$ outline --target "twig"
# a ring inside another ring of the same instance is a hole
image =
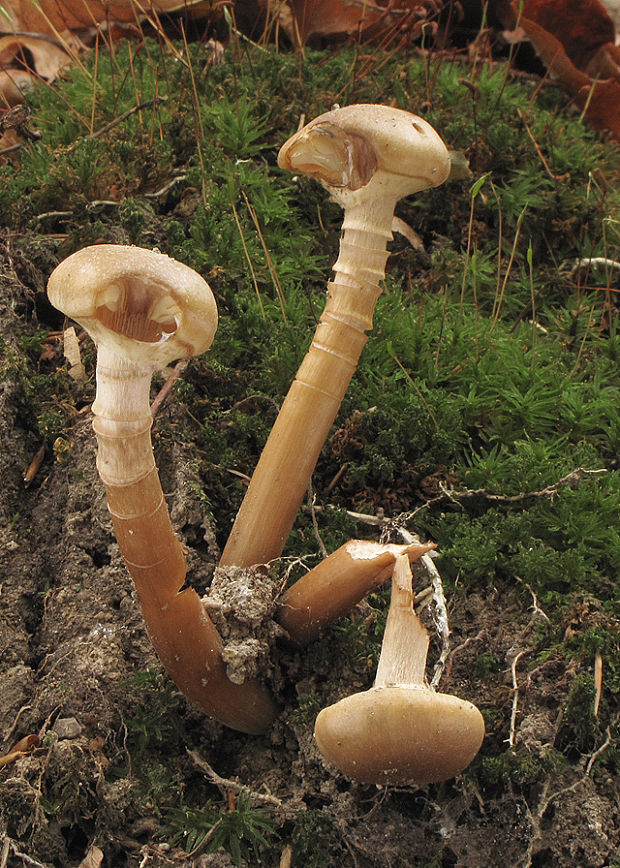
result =
[[[508,743],[510,747],[513,747],[515,743],[516,733],[516,720],[518,708],[518,701],[519,689],[516,669],[518,661],[526,652],[522,649],[513,659],[511,666],[513,693],[513,698]]]
[[[11,850],[14,856],[20,859],[26,864],[32,866],[35,868],[47,868],[44,864],[32,858],[26,854],[17,849],[17,847],[13,841],[9,838],[7,838],[8,843]],[[4,849],[3,851],[3,857],[4,855]]]
[[[594,257],[590,258],[583,258],[577,259],[570,272],[571,276],[575,274],[575,272],[581,268],[595,266],[609,267],[613,269],[620,270],[620,262],[604,257]]]
[[[166,101],[167,97],[158,96],[140,103],[120,115],[112,121],[102,127],[91,134],[88,138],[93,138],[102,136],[118,125],[122,123],[132,115],[148,107],[156,106]]]
[[[9,741],[9,740],[17,728],[17,724],[19,723],[19,719],[22,715],[24,711],[28,711],[29,708],[32,708],[32,705],[22,705],[22,706],[17,713],[4,738],[5,741]]]
[[[469,636],[464,642],[457,646],[450,652],[442,681],[442,689],[444,689],[449,680],[452,669],[454,658],[458,652],[462,651],[472,642],[480,641],[485,632],[484,628],[475,636]]]
[[[162,187],[156,191],[144,193],[142,194],[144,198],[158,198],[166,193],[174,186],[178,183],[186,179],[186,174],[182,173],[174,177]]]
[[[595,656],[594,671],[595,695],[593,712],[595,716],[598,717],[599,708],[602,691],[603,663],[601,654],[597,651]]]
[[[337,484],[345,473],[348,468],[348,462],[344,462],[341,466],[328,485],[325,490],[325,494],[329,494]]]
[[[518,106],[517,112],[521,120],[524,125],[525,129],[533,144],[539,158],[545,170],[554,181],[561,179],[566,176],[559,175],[555,175],[551,170],[543,154],[541,149],[534,136],[520,108]]]
[[[194,762],[203,772],[212,783],[225,792],[233,792],[238,793],[245,792],[249,794],[251,798],[258,802],[275,806],[281,810],[290,811],[291,807],[281,800],[274,796],[253,791],[249,787],[231,779],[221,777],[210,765],[206,760],[201,757],[197,751],[193,750],[187,750],[188,754]],[[294,813],[305,810],[305,806],[294,811]]]
[[[153,418],[156,416],[163,402],[171,390],[174,384],[188,364],[189,360],[186,358],[178,361],[162,387],[155,398],[150,407]]]
[[[590,775],[593,767],[594,763],[610,745],[612,740],[611,731],[611,727],[606,728],[606,739],[592,754],[586,766],[585,773],[586,776]]]
[[[524,585],[529,591],[532,597],[533,603],[532,608],[534,615],[539,615],[548,622],[550,622],[549,618],[543,610],[539,607],[537,597],[534,591],[528,583],[523,581],[519,576],[515,576],[516,580]]]
[[[572,471],[554,483],[540,490],[524,492],[514,495],[509,495],[498,493],[493,493],[484,488],[455,490],[442,489],[442,493],[430,499],[412,511],[399,517],[399,521],[407,521],[413,518],[421,511],[439,503],[449,501],[458,503],[459,500],[481,497],[489,501],[507,503],[515,503],[534,498],[553,497],[566,487],[575,488],[583,478],[597,474],[608,473],[607,468],[588,470],[580,467]]]
[[[590,777],[594,763],[612,743],[611,729],[618,721],[618,715],[614,722],[607,728],[605,741],[590,755],[582,776],[571,784],[556,791],[550,795],[547,795],[549,789],[550,777],[545,781],[535,813],[526,805],[530,822],[533,828],[533,833],[529,842],[523,868],[531,868],[534,843],[542,838],[541,827],[541,821],[550,804],[558,798],[575,791]]]
[[[327,550],[320,535],[319,527],[316,515],[315,505],[316,499],[311,483],[309,483],[307,493],[308,507],[310,511],[312,523],[316,540],[323,558],[327,558],[328,554]]]
[[[433,676],[430,683],[432,687],[436,687],[440,680],[450,651],[450,632],[446,601],[441,577],[429,554],[425,554],[420,559],[420,563],[426,571],[432,583],[435,608],[435,615],[434,620],[437,631],[441,638],[442,645],[440,654],[435,666]],[[420,542],[419,538],[405,529],[397,526],[397,529],[406,543]]]
[[[204,848],[215,834],[222,823],[222,818],[220,817],[209,830],[195,847],[187,854],[190,859],[198,855]]]
[[[566,487],[576,488],[583,478],[609,472],[607,468],[589,470],[582,468],[577,468],[557,481],[541,490],[524,492],[514,495],[507,495],[499,493],[494,493],[484,488],[455,490],[442,487],[442,493],[428,500],[413,510],[399,515],[395,518],[390,518],[381,512],[376,515],[361,513],[344,509],[345,514],[353,519],[373,526],[386,527],[393,527],[400,530],[400,525],[409,522],[420,512],[436,504],[448,501],[456,503],[463,500],[480,497],[493,502],[515,503],[524,501],[528,499],[544,497],[552,497]],[[325,507],[316,505],[315,509],[317,513],[324,509],[333,510],[342,508],[328,503]],[[434,553],[429,553],[432,558]]]

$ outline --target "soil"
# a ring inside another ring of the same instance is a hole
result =
[[[265,576],[253,577],[264,603],[244,619],[237,617],[229,586],[219,576],[210,604],[230,642],[226,653],[235,680],[256,672],[272,682],[283,711],[268,734],[252,738],[225,728],[190,706],[163,675],[146,633],[131,582],[118,551],[95,466],[95,444],[87,407],[75,417],[63,454],[48,451],[31,484],[24,485],[24,471],[38,447],[29,427],[23,380],[7,362],[24,354],[20,337],[53,325],[42,302],[46,268],[28,274],[8,255],[6,244],[0,265],[1,334],[6,356],[0,396],[0,518],[0,737],[5,756],[25,736],[35,736],[22,754],[3,760],[0,770],[0,868],[28,865],[62,868],[101,864],[117,868],[233,866],[235,860],[223,850],[209,854],[205,845],[188,855],[174,834],[173,807],[208,800],[226,810],[250,793],[253,806],[270,817],[269,846],[247,851],[238,864],[378,868],[420,866],[475,868],[488,865],[599,868],[617,866],[620,852],[620,782],[593,762],[610,744],[594,726],[577,742],[562,713],[581,666],[553,652],[533,667],[533,652],[546,618],[526,588],[500,589],[487,596],[454,594],[449,601],[451,649],[439,688],[474,701],[487,715],[487,736],[474,766],[452,781],[425,787],[380,788],[352,783],[322,761],[311,735],[317,697],[321,706],[371,684],[375,662],[335,626],[303,654],[288,647],[269,620],[275,587]],[[176,428],[178,448],[155,451],[176,530],[187,549],[191,581],[202,591],[210,584],[219,551],[196,494],[190,458],[194,424],[170,399],[160,413],[165,423]],[[566,629],[582,629],[596,614],[586,607]],[[36,361],[35,368],[42,372],[62,363],[59,348],[56,357]],[[248,653],[247,633],[261,624],[262,637]],[[440,645],[432,643],[431,659],[436,661]],[[373,617],[368,603],[359,616]],[[481,655],[492,663],[481,671]]]

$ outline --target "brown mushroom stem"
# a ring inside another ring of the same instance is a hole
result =
[[[264,732],[278,712],[269,692],[255,681],[235,685],[227,678],[221,654],[222,643],[195,590],[186,586],[186,561],[181,544],[173,530],[153,454],[150,433],[153,418],[148,404],[152,371],[178,358],[203,352],[210,345],[217,323],[217,313],[210,289],[197,273],[161,254],[132,247],[103,245],[84,249],[63,261],[49,278],[48,293],[53,304],[86,328],[97,342],[97,394],[92,408],[98,444],[97,467],[105,488],[119,547],[134,581],[149,635],[166,670],[182,691],[203,710],[232,728],[251,733]]]
[[[383,232],[348,228],[345,223],[340,255],[334,266],[335,280],[329,284],[327,302],[312,342],[285,399],[253,475],[222,556],[221,564],[243,566],[268,562],[281,554],[305,494],[318,458],[354,373],[367,338],[365,331],[371,328],[374,309],[381,290],[379,283],[384,274],[387,238]]]
[[[120,550],[134,582],[149,635],[163,666],[182,692],[205,711],[232,728],[254,734],[264,732],[278,711],[265,688],[254,681],[239,685],[228,680],[221,654],[222,641],[194,588],[185,587],[187,566],[183,548],[173,529],[154,458],[150,435],[152,420],[149,404],[151,370],[119,356],[100,345],[97,363],[97,396],[92,408],[94,416],[93,425],[98,441],[97,468],[106,490],[108,506]]]
[[[392,596],[375,684],[370,690],[349,696],[320,712],[315,722],[315,737],[321,754],[347,776],[364,783],[420,785],[447,779],[462,771],[476,756],[484,736],[484,721],[478,709],[471,703],[451,695],[436,693],[423,681],[429,640],[427,631],[413,609],[412,575],[408,557],[401,554],[396,560],[393,576]]]
[[[403,553],[413,562],[435,547],[433,543],[400,545],[383,544],[362,540],[352,540],[342,546],[289,588],[279,600],[275,619],[284,627],[293,643],[304,645],[315,639],[324,627],[347,614],[370,592],[381,586],[392,573],[396,559]]]
[[[334,266],[334,280],[328,284],[327,302],[310,348],[287,395],[254,472],[222,556],[222,565],[248,566],[269,561],[280,556],[308,486],[319,455],[359,361],[384,278],[395,205],[403,196],[440,183],[448,176],[449,162],[446,147],[430,125],[409,113],[383,106],[361,105],[338,109],[318,117],[284,144],[278,157],[281,167],[315,176],[345,210],[339,257]]]

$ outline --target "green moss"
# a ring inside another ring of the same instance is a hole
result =
[[[572,739],[574,745],[581,750],[591,749],[596,739],[600,734],[600,723],[594,712],[594,703],[596,692],[594,680],[590,674],[583,674],[576,677],[571,686],[564,712],[564,724],[568,731],[564,733],[565,739]]]
[[[321,709],[321,699],[315,692],[303,693],[299,695],[297,708],[291,711],[287,716],[287,720],[294,726],[307,727],[311,727],[317,714]]]
[[[512,748],[497,756],[483,756],[476,761],[481,782],[485,786],[496,786],[510,783],[520,787],[528,787],[541,781],[548,777],[551,772],[555,772],[566,766],[566,759],[557,751],[550,748],[542,749],[538,754],[523,748],[514,749]]]
[[[171,809],[168,813],[168,826],[173,842],[182,842],[187,852],[192,852],[204,842],[204,849],[208,852],[216,852],[222,847],[231,855],[236,866],[241,866],[243,860],[251,864],[263,864],[259,854],[269,848],[269,839],[275,835],[275,823],[264,808],[252,806],[250,797],[242,793],[238,797],[234,808],[221,812],[216,806],[209,802],[200,810]]]
[[[126,684],[134,699],[132,712],[125,720],[128,736],[128,750],[134,757],[142,758],[153,745],[167,743],[178,738],[180,734],[178,709],[179,705],[179,696],[172,682],[163,674],[154,670],[135,674]]]
[[[291,842],[293,849],[293,859],[292,864],[298,868],[322,868],[327,865],[335,864],[338,857],[342,858],[342,846],[332,821],[324,811],[310,809],[299,814],[291,833]]]

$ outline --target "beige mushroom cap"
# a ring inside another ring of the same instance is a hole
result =
[[[211,344],[217,327],[218,317],[216,304],[209,286],[204,279],[191,268],[157,251],[131,246],[103,244],[86,247],[69,256],[54,269],[48,281],[48,295],[52,304],[87,329],[97,344],[104,345],[130,359],[157,364],[167,364],[173,360],[204,352]]]
[[[446,180],[450,171],[450,161],[447,148],[433,127],[421,118],[406,111],[378,104],[359,104],[336,109],[318,116],[288,140],[281,148],[278,157],[279,167],[315,177],[340,201],[359,190],[390,196],[396,200],[430,187],[438,186]]]
[[[414,685],[376,688],[347,697],[320,712],[315,723],[315,737],[321,754],[347,776],[363,783],[373,784],[420,785],[449,779],[459,773],[473,760],[481,746],[485,730],[482,715],[474,705],[451,695],[436,693],[427,687]]]

